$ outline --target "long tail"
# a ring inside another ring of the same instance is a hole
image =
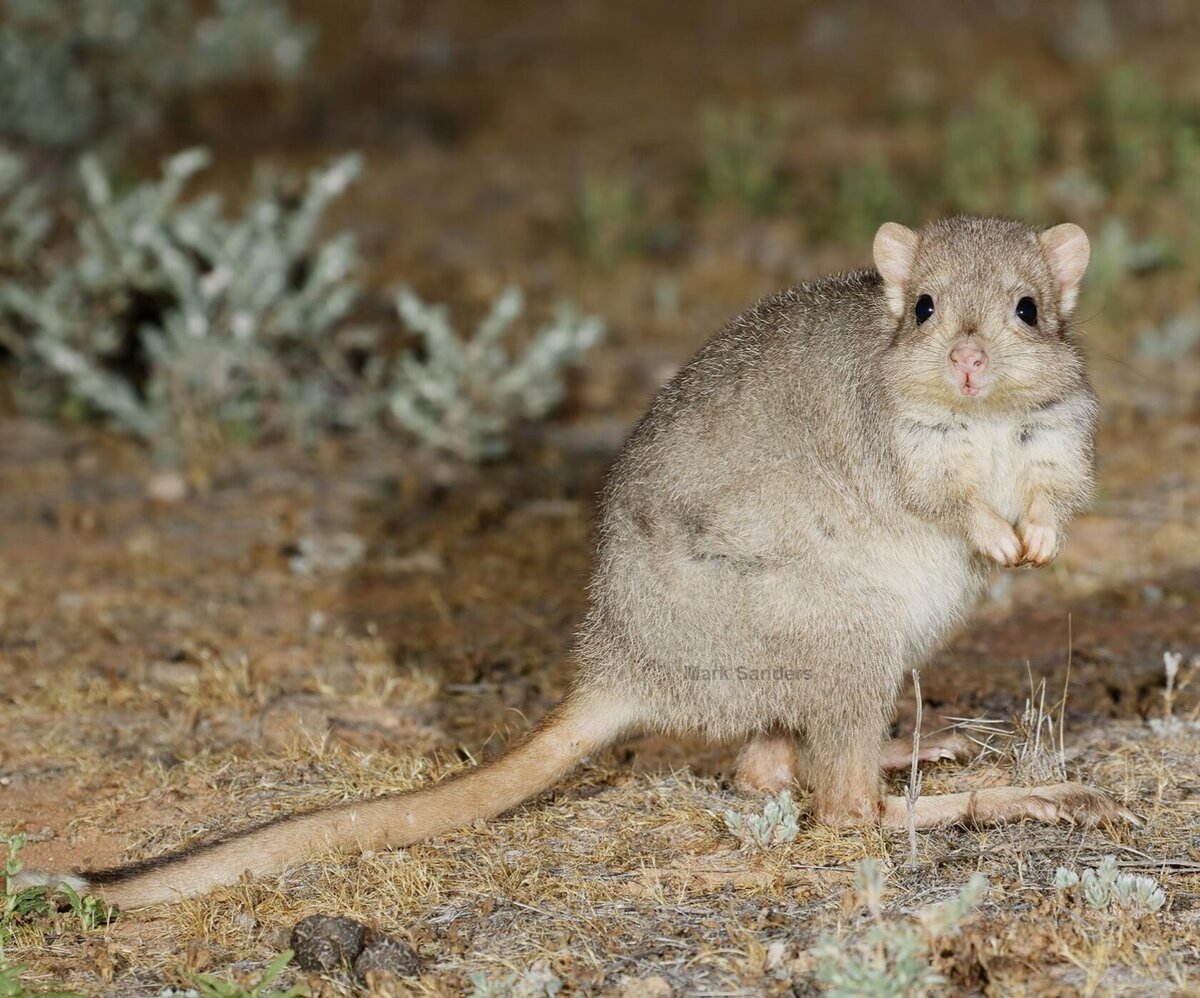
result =
[[[20,884],[68,884],[79,893],[89,893],[121,908],[137,908],[171,901],[237,882],[244,873],[256,876],[277,874],[289,866],[328,850],[379,850],[406,846],[421,840],[506,811],[556,782],[585,756],[613,742],[628,726],[628,712],[614,702],[567,698],[541,724],[495,760],[430,788],[335,806],[274,821],[228,839],[119,868],[62,875],[28,872],[20,875]]]

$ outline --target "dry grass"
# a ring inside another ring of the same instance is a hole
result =
[[[108,927],[83,934],[64,917],[20,930],[12,956],[30,965],[29,980],[125,995],[152,994],[199,971],[235,976],[262,968],[300,917],[315,912],[346,914],[411,941],[425,962],[412,994],[462,993],[472,972],[497,977],[542,965],[574,989],[610,993],[784,993],[814,982],[816,942],[857,924],[849,893],[855,861],[875,857],[891,871],[883,906],[894,918],[944,899],[978,871],[993,885],[986,904],[938,953],[936,967],[957,986],[1006,993],[1146,993],[1187,988],[1200,944],[1199,746],[1192,737],[1159,737],[1139,720],[1088,722],[1068,709],[1063,763],[1072,776],[1104,787],[1147,819],[1144,829],[1002,828],[921,833],[917,864],[908,866],[906,836],[870,828],[838,831],[803,820],[796,841],[767,851],[742,849],[724,827],[723,812],[759,807],[728,788],[728,752],[643,741],[596,758],[552,793],[507,817],[392,854],[316,858],[272,880],[246,883],[163,910],[126,914]],[[226,494],[143,521],[136,511],[109,511],[106,532],[89,538],[89,569],[72,581],[72,598],[46,602],[38,588],[71,571],[74,555],[7,533],[3,558],[28,570],[32,583],[6,595],[5,621],[16,642],[0,659],[3,684],[0,825],[31,831],[30,865],[93,864],[152,855],[294,809],[425,784],[456,771],[523,729],[562,687],[562,668],[489,666],[502,682],[480,682],[470,634],[437,632],[445,660],[461,663],[440,685],[427,654],[399,655],[375,626],[356,634],[312,618],[373,583],[371,563],[360,581],[300,579],[285,572],[246,527],[260,507]],[[1064,909],[1051,887],[1056,866],[1092,863],[1108,853],[1162,879],[1170,898],[1163,914],[1137,923]],[[1009,783],[1015,759],[1031,760],[1032,731],[978,720],[961,726],[986,749],[968,766],[941,764],[926,771],[923,794]],[[445,591],[523,538],[518,527],[484,532],[470,557],[450,557],[439,581]],[[198,581],[190,568],[202,538],[240,536]],[[530,637],[528,611],[496,640],[501,648],[552,644],[543,632]],[[555,598],[552,578],[537,596],[492,591],[494,622],[504,616],[506,597],[529,607]],[[162,556],[150,565],[128,549],[128,532],[152,533]],[[446,608],[429,600],[399,632],[439,626]],[[1076,677],[1072,692],[1084,708],[1101,701]],[[324,994],[348,994],[346,983],[312,980]],[[979,667],[960,647],[950,671]],[[530,716],[504,711],[507,698]],[[547,614],[557,629],[567,612]],[[1175,709],[1191,709],[1184,689]]]
[[[604,314],[613,331],[573,394],[567,416],[518,444],[516,461],[477,473],[417,461],[403,449],[350,444],[303,455],[229,453],[191,472],[192,495],[172,507],[145,498],[152,467],[134,450],[83,432],[9,421],[0,437],[0,829],[29,832],[30,867],[102,866],[151,855],[304,807],[424,785],[488,755],[539,718],[563,691],[589,564],[590,504],[610,455],[654,388],[719,323],[758,295],[810,274],[863,264],[868,245],[811,244],[796,217],[754,218],[727,206],[690,210],[681,193],[696,165],[697,62],[691,31],[670,29],[670,8],[570,5],[571,48],[506,23],[502,5],[470,4],[456,29],[481,68],[405,80],[404,113],[416,116],[412,146],[383,145],[343,209],[360,228],[382,286],[400,279],[468,308],[516,277]],[[972,764],[926,769],[923,795],[1010,783],[1017,763],[1030,779],[1066,773],[1103,788],[1146,819],[1141,829],[1022,826],[921,832],[911,866],[905,833],[831,829],[803,820],[795,842],[767,851],[739,849],[721,815],[761,807],[730,789],[733,749],[644,739],[607,753],[516,814],[392,854],[324,858],[167,909],[130,914],[85,934],[65,916],[20,928],[11,954],[36,982],[119,996],[152,995],[197,973],[257,974],[307,913],[347,914],[412,941],[426,968],[411,994],[461,994],[477,971],[496,978],[544,963],[573,992],[603,994],[806,994],[814,988],[818,939],[862,926],[850,897],[854,863],[869,856],[887,865],[886,918],[902,918],[948,897],[978,871],[992,884],[986,903],[934,957],[952,992],[1043,995],[1183,994],[1200,992],[1200,745],[1193,730],[1165,738],[1145,722],[1163,716],[1163,651],[1200,651],[1200,425],[1198,364],[1132,360],[1133,311],[1157,319],[1195,306],[1195,259],[1087,301],[1082,332],[1103,402],[1100,497],[1049,570],[1005,574],[973,620],[921,674],[928,728],[960,722],[982,751]],[[894,63],[894,25],[871,7],[874,48],[795,59],[798,32],[779,33],[762,11],[705,66],[705,88],[757,87],[768,51],[806,114],[791,149],[803,197],[869,146],[899,150],[899,167],[928,153],[928,122],[890,120],[878,67]],[[598,272],[570,250],[571,192],[583,149],[590,168],[625,170],[645,189],[649,214],[681,224],[680,245]],[[1137,922],[1065,907],[1051,886],[1057,866],[1091,865],[1107,854],[1161,879],[1169,898],[1163,913]],[[322,135],[335,146],[394,126],[392,105],[370,104],[408,57],[369,55],[339,4],[315,2],[350,68],[329,75],[362,106]],[[1075,71],[1031,44],[1000,44],[984,31],[955,46],[962,64],[946,66],[940,99],[955,102],[981,79],[980,53],[1012,55],[1054,111],[1082,99]],[[300,539],[347,532],[366,541],[366,560],[345,575],[294,575],[288,556]],[[1147,65],[1194,76],[1194,37],[1182,31],[1141,55]],[[233,176],[265,147],[234,133],[217,157]],[[1200,696],[1195,682],[1176,691],[1174,717],[1196,717]],[[579,85],[552,88],[567,51],[579,56]],[[463,132],[456,141],[421,133],[423,114]],[[1143,227],[1172,210],[1148,191]],[[1022,722],[1024,703],[1043,676],[1047,693]],[[903,694],[897,733],[908,734],[913,703]],[[587,136],[564,125],[564,91]],[[645,114],[612,113],[633,92]],[[311,981],[319,992],[348,994],[345,983]],[[821,69],[852,56],[863,71]],[[503,64],[505,88],[483,69]]]

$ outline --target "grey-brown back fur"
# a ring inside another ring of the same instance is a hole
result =
[[[661,390],[614,465],[603,498],[591,608],[581,633],[578,692],[627,703],[646,728],[729,738],[781,727],[811,739],[817,731],[885,731],[899,682],[968,610],[986,578],[986,564],[926,481],[913,486],[912,464],[925,460],[912,441],[942,449],[942,435],[992,448],[1014,443],[1047,402],[1066,402],[1065,413],[1049,417],[1065,448],[1080,451],[1083,469],[1063,508],[1074,509],[1090,490],[1092,395],[1054,304],[1053,282],[1032,230],[1016,223],[958,218],[923,231],[912,287],[935,279],[949,309],[986,310],[1016,280],[1036,288],[1054,325],[1039,344],[1007,343],[1008,354],[1041,369],[1030,380],[1053,385],[1053,398],[1010,391],[1003,405],[939,406],[918,386],[910,398],[904,370],[921,366],[921,336],[887,310],[881,275],[873,269],[829,277],[767,297],[727,325]],[[761,679],[762,671],[791,670],[790,678]],[[958,484],[948,479],[946,503],[952,506]],[[1013,507],[1002,514],[1014,523],[1021,513]]]

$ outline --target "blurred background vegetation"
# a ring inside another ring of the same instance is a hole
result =
[[[1020,2],[640,4],[363,0],[5,0],[0,5],[0,350],[9,409],[104,424],[145,441],[160,462],[180,464],[233,442],[314,441],[386,434],[472,462],[503,457],[527,427],[550,414],[630,418],[663,375],[719,324],[758,295],[825,270],[865,264],[873,228],[889,218],[913,225],[952,212],[1013,215],[1039,225],[1075,219],[1092,232],[1095,261],[1080,319],[1088,340],[1113,369],[1099,378],[1133,406],[1192,408],[1200,323],[1200,75],[1195,58],[1200,15],[1186,0]]]

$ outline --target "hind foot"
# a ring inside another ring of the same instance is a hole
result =
[[[918,762],[924,763],[951,760],[960,762],[969,759],[973,753],[973,746],[969,739],[957,732],[942,732],[930,735],[922,735],[919,749]],[[885,744],[881,766],[886,771],[908,770],[911,766],[912,758],[912,745],[911,738],[896,738]]]
[[[1143,823],[1135,814],[1100,791],[1081,784],[1068,782],[1030,788],[1014,787],[997,787],[968,792],[918,798],[915,808],[915,824],[920,828],[956,823],[976,825],[1014,822],[1028,819],[1051,824],[1063,821],[1086,826],[1122,822],[1137,826]],[[908,824],[907,803],[904,797],[892,795],[885,799],[882,816],[883,825],[902,829]]]
[[[737,790],[748,794],[765,793],[774,795],[794,786],[801,776],[797,756],[797,745],[794,737],[778,734],[760,734],[753,737],[743,748],[738,756],[734,782]]]

